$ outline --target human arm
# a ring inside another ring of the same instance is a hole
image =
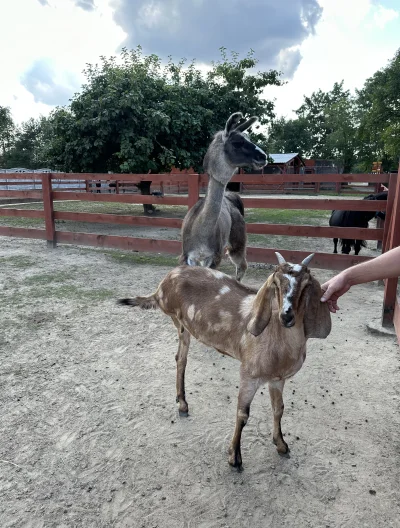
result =
[[[327,302],[331,312],[334,313],[339,309],[337,302],[338,298],[348,291],[354,285],[360,284],[376,280],[380,280],[400,276],[400,247],[397,247],[369,261],[354,266],[343,271],[322,285],[321,287],[324,292],[321,301]]]

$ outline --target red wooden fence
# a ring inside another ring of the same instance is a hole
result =
[[[57,243],[68,243],[140,251],[149,251],[180,254],[181,244],[177,241],[56,231],[55,220],[83,221],[101,223],[179,228],[182,223],[181,219],[93,213],[64,212],[54,211],[53,200],[70,200],[146,204],[193,206],[199,198],[200,187],[207,183],[207,176],[196,174],[59,174],[7,174],[7,179],[16,181],[30,178],[42,181],[42,188],[33,190],[0,190],[0,198],[31,198],[43,201],[44,211],[10,208],[0,208],[0,216],[14,216],[32,218],[44,218],[46,230],[9,227],[0,227],[0,235],[45,239],[50,247],[55,247]],[[388,201],[379,201],[379,210],[388,210],[384,229],[339,228],[304,225],[267,224],[255,223],[247,224],[247,233],[326,238],[352,238],[382,241],[384,251],[400,244],[400,173],[390,175]],[[332,198],[311,199],[263,198],[244,197],[243,201],[246,208],[345,210],[376,210],[376,202],[350,199],[345,200]],[[389,176],[384,174],[360,174],[266,175],[238,174],[231,178],[233,182],[243,182],[247,185],[280,184],[289,181],[296,183],[324,182],[345,183],[367,182],[377,184],[387,183]],[[93,180],[132,184],[142,181],[151,181],[156,184],[168,183],[174,185],[184,183],[188,188],[188,196],[160,196],[133,194],[100,194],[85,191]],[[367,261],[371,257],[325,253],[315,253],[312,266],[326,269],[341,270],[360,262]],[[386,281],[383,320],[384,325],[391,324],[394,318],[400,336],[400,309],[396,301],[397,280]],[[275,263],[275,248],[265,248],[247,247],[248,260],[254,262]],[[52,190],[52,179],[87,183],[81,190]],[[306,256],[307,252],[278,249],[288,261],[298,263]]]

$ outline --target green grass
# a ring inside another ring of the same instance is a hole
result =
[[[37,265],[37,261],[29,257],[22,255],[14,255],[16,256],[4,257],[0,257],[0,265],[9,265],[15,268],[22,269],[26,269]]]
[[[101,252],[107,257],[119,263],[130,265],[150,265],[170,267],[174,267],[178,265],[178,256],[166,255],[161,254],[141,253],[128,253],[119,251],[109,250],[105,250]]]
[[[22,280],[23,284],[29,286],[44,285],[54,283],[64,283],[68,279],[72,279],[71,275],[75,269],[72,268],[68,268],[68,277],[66,277],[66,274],[61,272],[53,273],[38,274],[27,277]]]
[[[0,294],[0,303],[3,305],[11,304],[18,307],[23,307],[29,304],[35,304],[42,299],[47,299],[51,298],[59,301],[70,300],[75,302],[79,301],[88,303],[92,303],[115,298],[115,292],[104,288],[94,289],[84,289],[71,284],[64,284],[59,286],[43,287],[32,287],[27,291],[23,292],[19,291],[15,294],[15,290]]]
[[[37,218],[30,218],[16,217],[1,217],[0,222],[1,225],[7,227],[35,228],[44,228],[45,224],[43,219]]]
[[[245,218],[247,223],[267,223],[290,224],[295,224],[299,225],[306,224],[319,225],[324,223],[330,216],[331,212],[323,210],[306,210],[284,209],[248,209],[246,211]]]

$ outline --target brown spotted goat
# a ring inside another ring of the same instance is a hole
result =
[[[229,450],[229,462],[232,466],[240,468],[242,464],[240,443],[242,430],[249,418],[250,406],[256,392],[262,383],[268,382],[274,418],[273,439],[279,453],[284,454],[290,451],[281,433],[281,420],[284,408],[282,394],[285,381],[299,371],[306,357],[306,344],[308,337],[327,338],[331,329],[330,313],[326,303],[319,302],[322,295],[320,286],[307,267],[313,255],[308,256],[301,264],[288,264],[281,255],[277,253],[279,264],[275,271],[258,291],[240,284],[234,279],[218,271],[209,268],[181,266],[169,272],[152,296],[123,299],[119,303],[146,309],[159,308],[172,319],[178,331],[179,345],[176,357],[177,367],[177,399],[180,415],[188,415],[188,406],[185,396],[185,371],[191,335],[206,345],[214,348],[219,352],[237,359],[241,362],[239,391],[235,432]]]

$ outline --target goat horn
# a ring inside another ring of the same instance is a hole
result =
[[[301,264],[305,266],[308,266],[314,256],[314,252],[313,254],[311,254],[304,259]]]
[[[286,263],[286,261],[282,255],[278,252],[275,252],[276,255],[278,260],[279,264],[282,265]]]

